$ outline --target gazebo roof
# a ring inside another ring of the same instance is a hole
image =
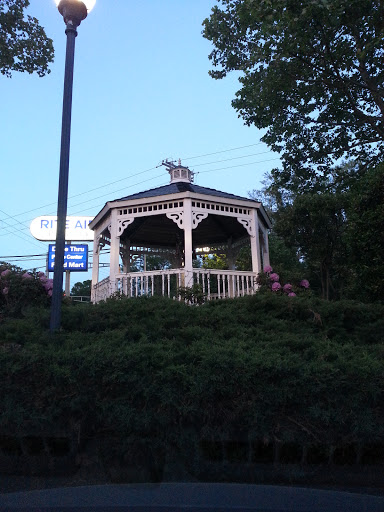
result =
[[[99,222],[114,208],[121,208],[124,203],[129,203],[132,201],[138,201],[142,203],[148,200],[152,202],[157,200],[154,198],[178,196],[185,194],[185,197],[195,197],[198,201],[205,200],[200,196],[210,196],[210,201],[214,201],[215,196],[220,203],[226,200],[231,204],[225,208],[245,208],[257,209],[267,227],[271,228],[271,223],[263,206],[259,201],[210,188],[197,185],[193,183],[193,172],[186,167],[182,166],[179,160],[178,166],[165,161],[171,180],[169,184],[143,191],[119,198],[108,201],[90,224],[90,228],[94,229]],[[215,206],[215,215],[218,215],[218,211],[225,211]],[[143,215],[150,218],[153,214]],[[150,208],[149,212],[152,212],[152,208]],[[207,220],[205,224],[210,224]],[[141,206],[136,205],[137,209]],[[206,208],[203,204],[202,208]],[[248,203],[246,206],[244,202]],[[155,222],[153,218],[152,222]],[[213,210],[211,216],[213,215]]]
[[[113,200],[112,202],[138,199],[174,194],[182,192],[191,192],[204,195],[216,196],[217,197],[242,200],[255,202],[255,200],[220,191],[218,190],[200,186],[195,184],[179,181],[155,188]]]

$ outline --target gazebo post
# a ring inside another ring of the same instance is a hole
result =
[[[91,298],[91,299],[93,303],[95,299],[93,295],[94,293],[94,286],[98,283],[99,277],[99,262],[100,246],[98,242],[98,238],[96,231],[95,232],[94,236],[93,251],[92,274]]]
[[[264,239],[264,244],[263,263],[264,267],[270,265],[269,246],[268,233],[266,228],[262,227],[261,228],[263,233]]]
[[[193,259],[192,254],[193,250],[192,237],[192,231],[193,227],[192,222],[192,202],[190,198],[186,198],[184,201],[183,224],[184,230],[184,259],[185,281],[185,286],[190,288],[193,284],[193,265],[192,263]]]
[[[261,272],[260,244],[259,233],[259,227],[258,214],[256,208],[252,212],[252,234],[250,238],[251,240],[252,269],[253,272],[257,274]]]
[[[116,276],[119,272],[120,241],[120,237],[118,233],[117,211],[115,208],[111,213],[111,227],[110,234],[111,238],[110,247],[110,270],[111,292],[112,294],[116,292]]]

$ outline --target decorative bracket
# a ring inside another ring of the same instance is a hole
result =
[[[172,213],[167,212],[166,215],[166,217],[175,222],[180,229],[183,229],[183,216],[184,212]]]
[[[125,218],[118,219],[117,227],[118,229],[118,237],[120,237],[128,226],[135,221],[134,217],[127,217]]]
[[[94,250],[96,254],[99,254],[102,248],[106,245],[105,242],[105,241],[102,235],[98,235],[96,239],[95,248]]]
[[[208,213],[205,213],[195,212],[193,210],[192,215],[192,229],[195,229],[201,221],[208,217]]]
[[[252,223],[251,219],[249,219],[241,217],[237,217],[238,222],[244,226],[250,236],[254,236],[253,234]]]

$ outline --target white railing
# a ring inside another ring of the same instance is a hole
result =
[[[210,300],[239,297],[247,295],[253,295],[257,289],[256,274],[252,272],[235,271],[231,270],[195,269],[190,273],[183,269],[174,269],[170,270],[160,270],[117,274],[114,280],[107,278],[95,285],[92,291],[92,302],[98,302],[106,299],[114,293],[119,293],[128,297],[153,296],[166,296],[172,298],[181,299],[178,289],[199,284],[202,295],[206,297],[206,300]]]
[[[112,293],[112,288],[110,279],[111,278],[107,277],[92,287],[91,294],[91,302],[93,303],[97,303],[101,301],[105,300],[111,296],[113,292]]]
[[[136,272],[117,275],[115,281],[115,291],[123,294],[128,297],[151,296],[158,295],[172,297],[176,297],[178,288],[185,286],[185,274],[183,269],[175,269],[173,270],[160,270],[140,272]]]
[[[204,295],[206,296],[208,300],[239,297],[247,295],[253,295],[257,289],[256,278],[256,274],[252,272],[237,271],[229,270],[197,269],[193,273],[194,283],[200,284]]]

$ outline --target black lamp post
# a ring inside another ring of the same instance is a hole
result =
[[[93,7],[95,0],[56,0],[60,14],[63,16],[66,27],[65,33],[67,37],[63,101],[61,147],[57,215],[57,227],[55,253],[54,275],[51,310],[50,329],[52,331],[59,329],[61,322],[61,310],[63,279],[63,272],[65,245],[65,233],[67,210],[68,184],[71,121],[73,77],[74,62],[75,40],[77,33],[77,28],[80,24],[87,16],[88,11]]]

